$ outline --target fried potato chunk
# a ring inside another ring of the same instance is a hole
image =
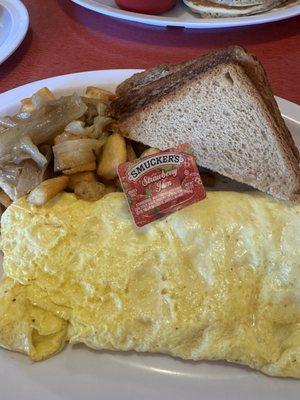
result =
[[[127,159],[126,143],[124,138],[120,134],[116,133],[111,135],[107,138],[106,142],[103,147],[103,151],[98,166],[97,172],[100,178],[102,178],[105,180],[113,180],[117,175],[117,169],[118,165],[126,161]]]
[[[21,105],[20,112],[32,113],[35,110],[39,108],[50,101],[54,100],[55,98],[54,94],[46,87],[39,89],[36,93],[33,94],[31,98],[25,98],[21,101]]]
[[[83,172],[71,175],[68,183],[68,188],[72,190],[74,190],[76,185],[82,182],[97,182],[97,175],[92,171],[87,171]]]
[[[115,96],[113,93],[103,89],[96,87],[92,86],[88,86],[86,90],[85,95],[86,97],[91,98],[108,101],[114,100]]]
[[[22,113],[25,112],[30,114],[31,113],[35,110],[35,107],[33,106],[31,98],[23,98],[25,99],[21,100],[21,106],[19,111]]]
[[[60,176],[55,178],[49,179],[44,181],[40,184],[33,190],[31,192],[28,196],[28,202],[32,204],[40,206],[45,204],[49,200],[62,191],[67,187],[69,179],[67,176]]]
[[[91,181],[83,181],[78,183],[77,183],[74,188],[74,192],[78,198],[85,200],[91,201],[95,201],[98,200],[103,197],[106,193],[106,189],[104,184],[99,182]]]

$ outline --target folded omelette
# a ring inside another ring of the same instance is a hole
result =
[[[27,354],[34,360],[40,360],[50,356],[62,349],[66,342],[83,343],[92,348],[128,351],[157,352],[192,360],[225,360],[250,366],[270,375],[300,378],[300,205],[290,205],[260,194],[225,192],[210,192],[205,200],[187,207],[165,218],[138,229],[134,226],[123,193],[111,193],[95,203],[78,200],[73,194],[63,193],[39,208],[31,205],[23,198],[11,205],[2,217],[2,236],[1,243],[4,254],[4,274],[0,288],[0,346]]]

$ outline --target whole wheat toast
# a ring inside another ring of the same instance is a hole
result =
[[[208,73],[221,66],[230,65],[240,69],[239,74],[251,89],[251,95],[255,100],[255,104],[260,104],[260,111],[265,116],[268,129],[275,138],[284,159],[284,169],[288,170],[291,176],[293,188],[290,193],[275,193],[275,191],[248,181],[238,176],[215,169],[210,165],[202,163],[199,155],[198,163],[230,177],[253,186],[261,190],[271,193],[276,197],[294,199],[298,197],[300,184],[299,175],[299,153],[287,128],[281,116],[263,68],[256,58],[240,47],[233,46],[215,53],[211,53],[196,59],[171,67],[157,68],[155,74],[151,73],[151,77],[147,81],[147,72],[129,79],[121,89],[117,91],[118,95],[112,106],[112,114],[118,121],[119,128],[127,133],[130,138],[141,141],[149,145],[155,145],[151,137],[141,134],[136,130],[141,128],[141,123],[137,124],[136,120],[147,117],[147,110],[157,107],[163,102],[170,101],[181,91],[188,87]],[[127,92],[123,89],[131,85],[132,89]],[[159,132],[153,132],[152,136],[159,135]]]

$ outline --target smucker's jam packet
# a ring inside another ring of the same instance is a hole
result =
[[[186,143],[173,148],[151,155],[131,161],[126,162],[118,166],[118,173],[123,190],[126,195],[133,218],[137,227],[141,227],[155,220],[167,215],[193,203],[204,199],[206,195],[201,179],[190,145]]]

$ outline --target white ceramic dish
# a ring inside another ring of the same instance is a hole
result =
[[[29,26],[29,18],[28,13],[26,8],[22,2],[18,0],[0,0],[0,64],[3,62],[16,50],[23,40],[25,36]]]
[[[0,375],[1,399],[6,400],[75,400],[83,399],[96,400],[183,400],[241,400],[283,400],[299,400],[300,380],[270,378],[249,369],[223,363],[201,362],[188,362],[162,355],[128,353],[96,352],[81,346],[69,347],[57,356],[43,362],[33,364],[24,356],[0,349]],[[30,96],[39,88],[47,86],[58,95],[71,93],[75,90],[81,92],[88,85],[98,85],[111,90],[119,83],[139,70],[105,70],[79,73],[52,78],[28,84],[4,93],[0,95],[0,116],[15,112],[19,106],[19,100]],[[300,148],[300,106],[278,98],[279,105],[297,143]]]
[[[219,28],[250,25],[261,24],[289,18],[300,14],[300,4],[299,0],[295,0],[295,2],[287,6],[272,10],[268,12],[251,16],[228,18],[219,18],[215,19],[203,18],[192,12],[183,4],[181,0],[177,0],[177,5],[171,10],[159,16],[154,16],[126,11],[118,8],[114,0],[70,0],[86,8],[102,14],[121,19],[147,24],[161,26],[174,26],[188,28],[193,28],[197,29],[202,28]]]

